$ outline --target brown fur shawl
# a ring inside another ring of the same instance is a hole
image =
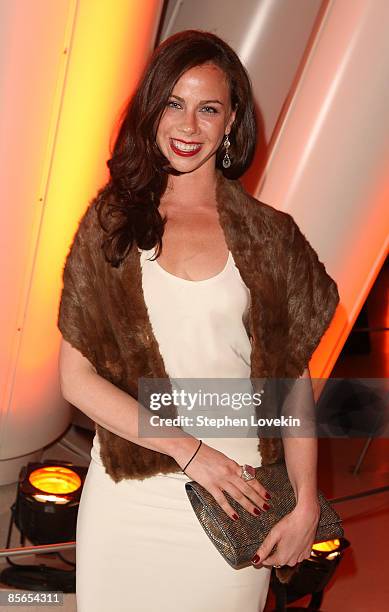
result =
[[[255,199],[246,192],[238,181],[227,180],[218,170],[216,197],[220,221],[228,247],[251,295],[249,318],[249,331],[252,343],[251,378],[256,379],[271,377],[297,377],[301,376],[321,338],[331,321],[339,300],[337,286],[291,216]],[[105,261],[100,245],[104,235],[97,218],[94,198],[82,218],[70,249],[63,272],[63,286],[58,319],[58,326],[64,338],[84,355],[93,365],[99,374],[134,397],[138,397],[138,379],[142,377],[167,378],[163,360],[149,320],[143,294],[139,250],[135,245],[120,267],[114,268]],[[101,457],[107,473],[117,482],[125,478],[143,479],[158,473],[176,472],[182,470],[172,457],[137,445],[97,425],[101,449]],[[281,438],[259,437],[259,447],[263,465],[283,460],[283,447]]]

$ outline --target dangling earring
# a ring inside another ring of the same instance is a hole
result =
[[[225,149],[225,155],[222,161],[222,164],[224,168],[229,168],[231,165],[231,160],[228,154],[228,150],[230,146],[230,142],[227,133],[224,140],[223,145]]]

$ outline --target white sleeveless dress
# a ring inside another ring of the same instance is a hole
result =
[[[200,612],[204,609],[214,612],[261,612],[265,606],[270,578],[270,568],[249,566],[238,570],[231,567],[222,557],[203,530],[191,507],[184,485],[190,479],[183,473],[159,474],[141,481],[129,479],[115,483],[106,472],[100,458],[99,440],[96,433],[91,453],[91,461],[81,497],[77,525],[77,548],[76,595],[78,612],[154,612]],[[248,311],[250,296],[230,253],[225,266],[219,274],[201,281],[189,281],[170,274],[156,260],[149,261],[155,250],[141,252],[142,281],[144,296],[153,330],[170,379],[217,378],[249,378],[251,345],[244,324]],[[257,437],[204,438],[204,442],[222,452],[240,464],[247,463],[258,467],[261,463]]]

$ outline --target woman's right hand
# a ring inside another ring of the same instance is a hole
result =
[[[246,481],[241,478],[242,468],[239,464],[214,448],[207,445],[203,442],[198,451],[185,470],[186,475],[204,487],[215,499],[228,516],[235,520],[239,518],[224,494],[225,491],[244,508],[254,516],[258,516],[261,511],[265,511],[270,507],[265,501],[271,497],[257,479]],[[174,458],[182,469],[194,454],[199,444],[199,440],[191,438],[193,442],[187,441],[186,448],[181,448]]]

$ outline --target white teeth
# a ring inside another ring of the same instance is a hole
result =
[[[181,150],[184,151],[193,151],[199,149],[201,146],[201,144],[188,144],[172,139],[173,144],[176,148]]]

